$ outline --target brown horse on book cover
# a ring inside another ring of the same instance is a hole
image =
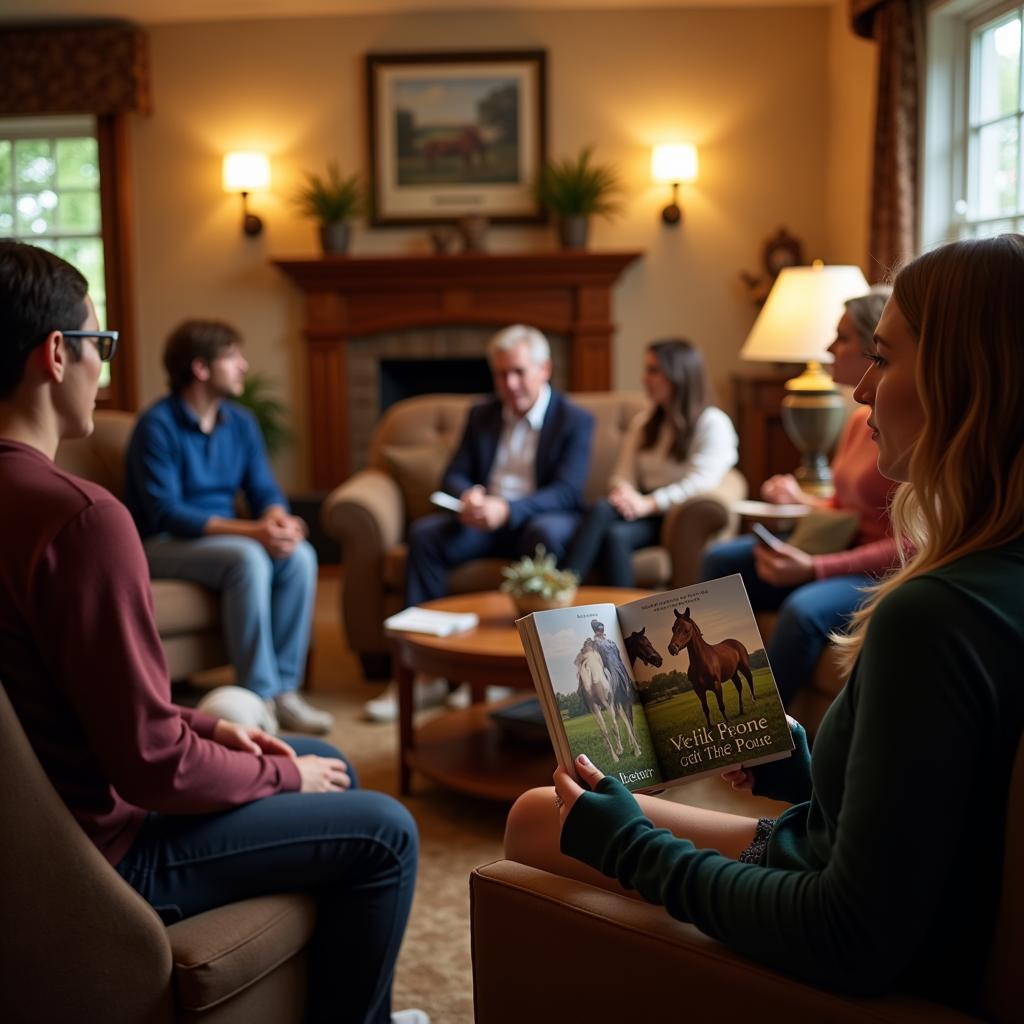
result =
[[[574,662],[577,674],[579,697],[596,721],[613,761],[617,763],[624,750],[619,727],[619,718],[621,718],[633,749],[633,755],[639,757],[642,751],[633,728],[633,705],[632,694],[623,692],[623,685],[612,682],[593,639],[586,639]],[[609,716],[614,733],[614,742],[604,718],[605,712]]]
[[[691,617],[688,606],[682,615],[674,608],[675,619],[668,651],[674,657],[685,647],[689,656],[688,678],[701,703],[709,727],[711,723],[706,691],[713,690],[723,719],[729,721],[725,708],[722,689],[722,683],[730,678],[736,687],[739,700],[739,714],[743,715],[743,697],[741,676],[746,679],[752,700],[756,700],[748,652],[740,641],[730,638],[714,644],[706,642],[699,627]]]

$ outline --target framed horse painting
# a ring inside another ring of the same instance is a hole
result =
[[[532,189],[545,158],[546,135],[545,52],[531,51],[416,54],[369,54],[366,59],[370,177],[372,185],[371,223],[378,225],[450,223],[471,216],[499,223],[537,223],[546,219]]]

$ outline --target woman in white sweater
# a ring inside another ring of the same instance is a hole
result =
[[[639,548],[659,544],[663,516],[671,506],[716,486],[737,461],[737,436],[728,415],[709,403],[709,386],[703,359],[698,349],[686,340],[666,340],[650,344],[645,353],[643,385],[653,407],[638,414],[626,434],[611,478],[609,495],[590,510],[574,538],[563,564],[583,579],[599,560],[601,581],[609,586],[633,586],[632,553]]]

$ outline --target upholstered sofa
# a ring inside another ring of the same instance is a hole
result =
[[[359,654],[368,678],[381,678],[388,673],[388,645],[382,628],[384,618],[403,607],[407,531],[410,521],[434,510],[427,497],[439,486],[443,471],[461,435],[467,411],[478,396],[435,394],[403,400],[390,407],[374,430],[366,466],[328,495],[320,511],[325,531],[342,543],[345,567],[341,614],[348,645]],[[715,491],[700,495],[672,509],[666,517],[660,546],[641,550],[635,555],[636,585],[658,589],[697,582],[700,554],[707,542],[736,529],[737,517],[731,510],[732,503],[746,495],[746,480],[734,469]],[[595,415],[596,423],[591,468],[586,487],[586,501],[592,502],[603,496],[622,437],[631,419],[643,406],[643,396],[632,392],[573,393],[572,399]],[[496,588],[503,561],[489,558],[460,566],[449,577],[449,592],[460,593]]]
[[[507,860],[480,867],[471,874],[472,950],[476,1024],[516,1024],[530,1020],[608,1022],[641,1019],[653,1021],[753,1021],[784,1024],[800,1021],[852,1024],[867,1021],[894,1024],[958,1024],[982,1019],[1002,1024],[1021,1021],[1024,1004],[1024,973],[1019,968],[1019,952],[1024,945],[1024,743],[1018,749],[1010,792],[1000,906],[990,950],[983,996],[984,1017],[976,1018],[914,996],[896,994],[878,998],[852,998],[831,993],[781,974],[741,956],[689,925],[672,919],[662,909],[633,898]]]
[[[222,638],[219,601],[215,594],[193,583],[173,580],[156,580],[152,585],[157,626],[163,643],[171,680],[183,679],[195,673],[225,664],[228,660]],[[62,442],[55,460],[62,468],[101,485],[118,497],[123,493],[124,455],[135,421],[133,413],[97,409],[95,416],[95,430],[89,438]]]

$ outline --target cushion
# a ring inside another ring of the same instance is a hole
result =
[[[790,544],[811,555],[825,554],[845,550],[851,545],[858,532],[860,520],[856,513],[827,509],[811,509],[808,514],[799,520],[788,540]]]
[[[252,985],[305,947],[313,933],[316,911],[312,898],[304,894],[279,894],[240,901],[186,919],[169,927],[167,933],[172,948],[175,986],[180,1009],[199,1011],[215,1005]]]
[[[387,445],[382,447],[381,454],[388,472],[395,478],[402,493],[408,521],[414,520],[428,514],[438,511],[429,500],[430,494],[439,488],[445,470],[450,460],[450,454],[444,445],[435,443],[418,445]]]
[[[158,579],[152,581],[155,614],[158,630],[162,638],[220,627],[220,600],[219,595],[195,583],[174,579]]]

